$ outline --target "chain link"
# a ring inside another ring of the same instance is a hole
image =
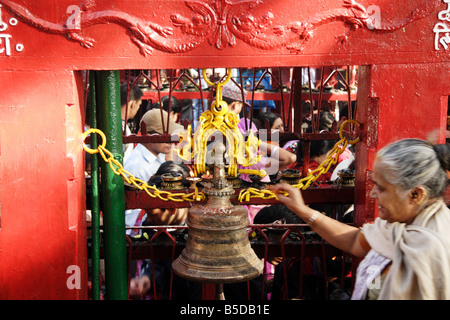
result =
[[[342,123],[339,129],[339,135],[341,140],[336,143],[333,147],[331,152],[327,159],[322,162],[317,168],[309,172],[307,176],[299,180],[300,181],[296,184],[292,186],[299,189],[305,190],[315,181],[323,174],[328,172],[331,167],[332,166],[337,163],[339,155],[343,153],[347,146],[349,144],[353,145],[360,141],[359,137],[353,140],[349,140],[343,136],[343,128],[348,124],[353,123],[359,127],[360,125],[357,121],[353,120],[347,120]],[[265,189],[261,190],[254,188],[248,188],[241,191],[238,197],[239,202],[248,202],[251,198],[272,199],[274,198],[278,200],[277,196],[269,189]]]
[[[178,202],[185,201],[202,201],[206,199],[204,193],[198,191],[196,186],[195,191],[191,193],[174,193],[169,191],[159,190],[153,185],[148,185],[148,183],[138,178],[134,177],[131,173],[124,169],[121,163],[115,159],[112,153],[105,148],[106,142],[106,138],[103,132],[98,129],[90,129],[83,133],[83,146],[85,151],[91,154],[99,153],[105,162],[108,163],[112,171],[117,175],[121,176],[126,183],[135,187],[140,190],[144,190],[148,195],[154,198],[158,197],[162,200],[167,201],[174,201]],[[354,120],[347,120],[340,126],[339,133],[341,140],[336,143],[327,159],[320,164],[317,168],[309,172],[305,178],[300,179],[298,184],[292,186],[304,190],[306,189],[323,174],[329,171],[332,165],[337,163],[339,155],[343,153],[348,144],[356,144],[359,140],[359,138],[350,141],[342,135],[343,128],[349,123],[353,123],[360,127],[360,124]],[[252,198],[260,198],[265,200],[274,198],[278,200],[277,196],[269,189],[259,189],[251,187],[246,189],[241,190],[237,200],[240,202],[248,202]],[[98,133],[102,138],[102,144],[96,149],[91,149],[84,143],[84,139],[91,133]]]
[[[157,189],[154,185],[150,185],[146,182],[138,178],[134,177],[131,173],[124,169],[121,163],[115,159],[112,153],[103,146],[106,144],[105,135],[98,129],[89,129],[83,134],[83,138],[92,133],[99,133],[103,139],[103,143],[96,149],[88,148],[83,142],[84,150],[90,154],[99,153],[105,162],[108,163],[114,174],[121,176],[124,181],[128,184],[135,187],[140,190],[144,190],[148,195],[154,198],[158,198],[165,201],[173,201],[177,202],[188,201],[202,201],[206,199],[205,195],[201,192],[199,192],[195,187],[195,191],[190,193],[180,193],[182,192],[175,193]]]

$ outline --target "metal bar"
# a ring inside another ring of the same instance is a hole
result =
[[[346,78],[347,86],[348,102],[347,100],[348,106],[348,119],[353,119],[353,114],[351,96],[350,79],[350,68],[351,67],[347,66],[347,73]]]
[[[255,90],[256,86],[255,84],[256,72],[256,68],[254,68],[253,71],[252,85],[251,100],[250,116],[249,117],[250,120],[253,119],[253,113],[255,94]]]
[[[283,97],[282,82],[282,68],[278,68],[278,79],[277,83],[280,89],[280,97],[282,114],[283,126],[285,130],[288,128],[287,124],[289,123],[290,117],[286,117],[286,113],[284,101]],[[274,78],[272,74],[272,79],[275,80],[275,76]],[[273,82],[272,84],[272,89],[273,87]],[[292,112],[290,109],[290,113]]]
[[[253,93],[249,90],[246,89],[247,93],[245,100],[263,101],[268,100],[281,101],[281,95],[285,100],[291,93],[289,92],[267,91],[257,91]],[[200,91],[187,91],[173,90],[171,94],[178,99],[200,99]],[[348,93],[330,92],[323,92],[322,94],[323,100],[338,101],[348,101]],[[151,89],[143,92],[142,100],[158,100],[158,89]],[[301,92],[301,99],[304,100],[314,99],[319,96],[319,92],[312,92],[310,97],[309,93]],[[211,100],[215,98],[211,91],[203,91],[203,98]],[[169,95],[169,89],[164,89],[159,92],[161,96]],[[356,100],[356,94],[355,93],[351,94],[351,100]],[[231,79],[230,81],[237,84],[239,83]]]
[[[301,251],[300,255],[301,259],[299,283],[299,299],[302,299],[303,289],[303,268],[305,256],[305,248],[306,240],[301,231],[296,227],[290,226],[285,232],[282,236],[280,240],[281,251],[283,264],[283,288],[284,286],[283,299],[285,300],[289,299],[288,275],[287,273],[288,265],[286,262],[286,257],[285,242],[287,237],[293,232],[297,233],[301,240]],[[289,226],[289,225],[287,224],[283,226]]]
[[[308,73],[308,80],[309,92],[310,110],[311,124],[312,132],[316,132],[315,128],[314,115],[315,100],[313,99],[312,86],[311,79],[310,66],[307,67]]]
[[[294,80],[293,76],[291,76],[290,81],[291,86],[289,91],[289,102],[288,106],[289,110],[288,117],[289,115],[288,122],[288,130],[292,132],[301,133],[301,126],[303,117],[301,108],[299,114],[293,107],[293,102],[294,84]],[[294,113],[301,116],[299,116],[300,121],[298,121],[300,130],[293,123]],[[283,94],[283,88],[282,84],[280,88],[281,94],[282,96]]]
[[[283,269],[282,267],[283,273],[283,286],[284,290],[282,290],[282,294],[281,296],[283,300],[288,300],[288,276],[287,274],[288,264],[286,260],[285,243],[284,244],[285,237],[290,231],[288,228],[280,240],[281,248],[281,253],[282,263]]]
[[[199,89],[200,98],[200,102],[202,107],[202,113],[205,112],[206,109],[204,103],[202,84],[202,78],[203,76],[202,69],[198,68],[197,70],[198,74],[198,77],[199,83],[197,88]],[[196,123],[193,121],[198,121],[198,119],[194,119],[193,117],[192,123]]]
[[[91,154],[91,210],[92,232],[92,253],[91,257],[92,261],[92,300],[100,300],[100,209],[99,186],[99,179],[98,154]],[[95,72],[90,70],[89,75],[90,115],[91,124],[90,125],[91,128],[97,128],[96,91]],[[98,146],[97,135],[93,135],[90,142],[91,148],[96,149]]]
[[[164,234],[169,238],[171,243],[172,243],[172,247],[170,259],[171,261],[171,266],[175,259],[175,255],[176,241],[172,235],[167,230],[167,228],[158,228],[158,231],[154,234],[150,240],[150,245],[151,247],[150,252],[152,267],[152,274],[155,275],[154,266],[153,243],[157,237],[158,238],[161,234]],[[172,300],[173,282],[173,270],[172,267],[170,272],[169,291],[169,300]],[[156,288],[156,279],[153,275],[152,279],[154,291],[154,299],[157,299]]]
[[[267,280],[267,269],[266,265],[268,261],[268,249],[269,241],[268,237],[265,232],[263,232],[262,228],[261,228],[257,226],[253,227],[251,226],[250,225],[248,234],[250,238],[254,233],[256,237],[256,231],[263,237],[265,242],[264,249],[263,259],[264,261],[262,285],[261,292],[261,297],[260,295],[261,300],[265,300],[264,294],[265,292],[265,284]],[[248,297],[250,300],[250,294],[249,292]]]
[[[311,187],[301,192],[307,204],[318,203],[324,203],[325,199],[327,203],[353,203],[354,199],[354,187],[341,187],[330,185],[324,185],[320,187]],[[145,191],[133,190],[128,190],[125,192],[126,204],[126,209],[134,209],[139,208],[143,209],[160,208],[188,208],[193,205],[197,205],[205,203],[204,201],[200,202],[184,201],[166,201],[159,198],[150,197]],[[231,198],[231,202],[236,205],[259,205],[263,204],[267,205],[274,204],[280,204],[279,200],[273,198],[269,199],[255,198],[250,199],[250,201],[244,201],[240,202],[238,199],[239,192],[243,189],[235,189],[235,194]],[[192,190],[176,190],[177,193],[187,193],[192,192]],[[305,144],[309,142],[306,140]]]
[[[296,229],[298,234],[300,234],[302,240],[301,249],[301,263],[300,268],[299,287],[299,298],[301,299],[303,296],[303,292],[304,274],[305,254],[306,243],[306,239],[305,238],[301,232],[300,233],[296,227]]]
[[[316,119],[312,118],[312,122],[314,123],[313,132],[318,132],[319,130],[320,119],[320,115],[323,97],[323,89],[325,84],[331,76],[327,78],[327,79],[324,83],[324,79],[325,67],[322,66],[321,70],[321,81],[319,93],[319,99],[317,109],[317,115]]]
[[[131,275],[131,265],[133,260],[132,258],[132,254],[133,244],[130,236],[128,235],[126,235],[127,246],[128,250],[127,255],[127,288],[128,300],[129,298],[130,287]]]
[[[153,293],[154,299],[158,300],[157,296],[156,285],[156,277],[153,275],[155,275],[154,260],[155,262],[153,250],[154,249],[153,244],[154,240],[165,230],[163,229],[158,229],[157,231],[152,237],[149,242],[150,246],[150,257],[152,272],[152,276],[153,274],[151,281],[152,281]]]
[[[132,260],[147,259],[151,259],[150,249],[153,247],[154,252],[153,254],[155,259],[171,259],[172,252],[167,248],[172,247],[172,243],[168,241],[164,241],[160,240],[154,243],[150,244],[149,240],[145,240],[141,241],[134,241],[131,249],[132,251]],[[251,245],[258,257],[264,258],[266,254],[268,259],[281,256],[280,242],[271,242],[267,245],[264,241],[255,241],[251,240]],[[308,241],[305,246],[305,256],[321,256],[322,245],[320,241]],[[298,250],[301,245],[301,242],[293,242],[291,241],[285,245],[286,255],[294,257],[298,256]],[[326,255],[331,256],[342,255],[342,251],[326,243],[327,248]],[[174,258],[177,258],[185,247],[185,241],[176,241]],[[104,246],[101,250],[101,257],[104,257]],[[160,226],[151,226],[152,229],[156,229]],[[283,225],[284,229],[290,226],[288,225]],[[298,225],[302,227],[307,225]],[[267,227],[275,227],[271,225]]]
[[[327,257],[326,253],[325,244],[325,240],[322,239],[322,260],[321,258],[322,266],[322,272],[324,287],[324,292],[325,300],[328,300],[329,291],[328,290],[328,278],[326,262]]]
[[[302,116],[302,112],[301,81],[302,70],[301,67],[294,67],[293,70],[291,82],[291,100],[293,104],[294,116],[300,115],[298,119],[299,119],[298,123],[294,123],[294,132],[298,134],[302,134],[301,128],[302,122],[301,118]]]
[[[126,253],[125,216],[124,183],[120,176],[115,175],[114,173],[106,162],[102,162],[101,169],[102,204],[104,227],[104,234],[106,293],[105,298],[109,300],[126,300],[128,295]],[[106,147],[114,156],[119,162],[123,162],[123,144],[121,124],[120,101],[120,79],[118,71],[96,71],[96,85],[99,129],[103,131],[108,138],[106,143]]]

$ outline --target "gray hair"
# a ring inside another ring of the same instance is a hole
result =
[[[393,143],[380,150],[377,154],[377,161],[386,166],[389,173],[389,182],[398,187],[402,191],[407,192],[418,186],[422,186],[427,192],[428,198],[435,198],[439,197],[445,192],[448,182],[444,158],[448,158],[450,147],[445,145],[438,145],[443,148],[438,148],[423,140],[417,139],[405,139]]]

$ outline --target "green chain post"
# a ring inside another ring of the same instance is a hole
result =
[[[105,278],[106,293],[105,298],[109,300],[124,300],[128,299],[128,287],[127,264],[126,248],[125,215],[124,183],[120,176],[116,175],[111,169],[107,163],[102,162],[101,167],[101,184],[104,236]],[[120,82],[119,71],[96,71],[96,81],[97,109],[99,129],[103,131],[107,138],[106,148],[111,151],[115,159],[122,163],[123,161],[123,150],[122,125],[120,107]]]
[[[91,193],[92,231],[92,248],[91,252],[92,260],[92,300],[100,300],[100,210],[99,181],[98,154],[95,153],[91,155]],[[95,71],[89,71],[89,83],[90,107],[90,124],[91,128],[97,128],[96,86],[95,83]],[[97,135],[91,135],[91,148],[96,149],[98,146]]]

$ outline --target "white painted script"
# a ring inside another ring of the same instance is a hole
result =
[[[450,0],[442,0],[448,5],[447,9],[439,12],[438,14],[438,18],[441,22],[436,23],[433,29],[435,36],[434,44],[435,50],[440,50],[441,46],[444,50],[448,49],[450,42]]]
[[[10,26],[14,27],[18,24],[18,20],[15,18],[10,18],[7,23],[3,21],[2,9],[2,5],[0,3],[0,55],[11,56],[13,51],[20,52],[24,50],[24,46],[21,42],[14,45],[12,43],[12,35],[8,33],[4,33]]]

